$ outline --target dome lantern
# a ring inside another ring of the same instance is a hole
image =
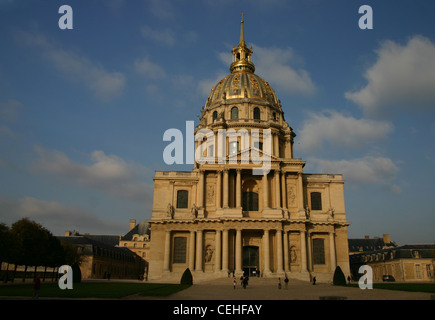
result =
[[[242,14],[241,27],[240,36],[240,40],[237,48],[233,46],[232,55],[233,53],[233,61],[230,67],[231,74],[232,73],[243,71],[247,71],[253,73],[255,72],[255,67],[252,61],[252,52],[253,54],[252,47],[248,48],[245,42],[244,37],[244,27],[243,12]]]

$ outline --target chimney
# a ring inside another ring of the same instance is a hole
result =
[[[388,243],[392,242],[390,240],[390,235],[388,234],[383,234],[383,239],[384,243]]]
[[[136,220],[134,219],[130,219],[129,230],[130,232],[136,225]]]
[[[365,239],[369,239],[369,236],[367,235],[366,234]]]

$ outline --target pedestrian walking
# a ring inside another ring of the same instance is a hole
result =
[[[278,288],[279,289],[281,289],[282,285],[281,284],[281,280],[279,277]]]
[[[349,285],[351,281],[351,279],[350,274],[347,278],[348,282]]]
[[[313,285],[316,285],[316,277],[313,277]]]
[[[288,285],[289,281],[288,277],[286,276],[284,281],[285,283],[285,289],[287,290],[288,289]]]
[[[37,299],[39,298],[40,288],[40,281],[39,277],[35,277],[34,279],[33,288],[34,290],[33,299]]]
[[[233,288],[236,289],[236,280],[234,276],[233,281]]]

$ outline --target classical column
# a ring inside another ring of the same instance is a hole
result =
[[[300,231],[300,238],[301,246],[300,244],[301,250],[301,270],[302,272],[306,272],[307,270],[307,261],[306,242],[306,238],[305,231]]]
[[[215,272],[221,271],[221,259],[222,255],[221,244],[221,230],[216,230],[215,245]]]
[[[236,253],[235,251],[236,257],[236,263],[235,270],[236,274],[241,273],[242,273],[242,231],[241,229],[237,229],[236,232]]]
[[[203,260],[203,232],[202,230],[198,230],[197,232],[196,255],[196,271],[203,271],[203,268],[202,264]]]
[[[192,271],[194,271],[195,263],[195,231],[191,230],[193,231],[190,231],[189,251],[189,269]]]
[[[275,208],[277,208],[277,209],[281,208],[281,199],[280,182],[280,172],[277,170],[275,170]]]
[[[312,264],[312,249],[311,238],[311,234],[309,231],[307,234],[307,246],[308,244],[307,251],[307,255],[308,269],[309,271],[313,271]]]
[[[229,188],[229,184],[228,173],[229,175],[228,169],[224,169],[223,186],[223,206],[224,208],[228,208],[228,202]]]
[[[304,199],[303,192],[304,194],[303,186],[303,182],[302,173],[298,173],[298,204],[300,215],[301,216],[305,217]]]
[[[216,193],[217,191],[216,198],[216,206],[217,208],[221,208],[222,189],[222,173],[219,169],[217,172],[217,182]]]
[[[225,228],[222,232],[222,270],[223,272],[227,272],[229,271],[228,264],[228,258],[229,253],[228,246],[228,230],[226,229]]]
[[[171,231],[166,231],[165,238],[165,246],[163,268],[163,272],[169,272],[170,262],[170,252],[171,242],[170,244],[171,238]]]
[[[284,248],[283,247],[284,253],[284,270],[285,272],[289,272],[289,245],[288,232],[284,230],[283,234],[283,238]]]
[[[280,156],[279,153],[279,139],[278,134],[274,134],[276,135],[273,135],[274,141],[274,155],[278,157]]]
[[[330,232],[329,234],[330,246],[330,257],[331,271],[334,271],[336,267],[336,262],[335,245],[335,234],[334,232]]]
[[[269,208],[268,195],[269,195],[268,186],[268,179],[267,174],[266,172],[263,176],[263,188],[264,192],[263,196],[264,204],[264,208]]]
[[[242,207],[241,194],[242,189],[241,182],[241,169],[237,169],[236,186],[236,208],[238,208]]]
[[[263,236],[264,254],[264,269],[263,274],[267,273],[271,273],[270,266],[270,257],[269,230],[265,229],[264,232]]]
[[[282,273],[284,272],[283,267],[283,255],[282,236],[282,230],[278,230],[276,231],[277,253],[277,273]]]
[[[198,187],[198,206],[199,208],[203,208],[204,206],[204,171],[202,170],[200,170],[199,182]]]

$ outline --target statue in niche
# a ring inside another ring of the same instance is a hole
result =
[[[196,206],[194,203],[191,209],[191,216],[192,218],[196,218],[197,216],[198,211]]]
[[[174,209],[172,205],[170,204],[172,203],[168,203],[167,210],[167,218],[173,219],[174,213]]]
[[[214,199],[214,186],[210,185],[209,187],[208,185],[207,194],[207,202],[209,203],[213,203]]]
[[[293,207],[295,204],[295,202],[296,196],[294,187],[289,187],[288,194],[289,206]]]
[[[291,263],[295,263],[297,258],[296,251],[294,247],[291,247],[290,252],[290,261]]]
[[[207,263],[212,261],[213,254],[213,250],[211,246],[212,245],[208,245],[205,250],[205,262]]]

